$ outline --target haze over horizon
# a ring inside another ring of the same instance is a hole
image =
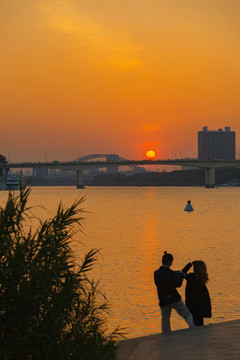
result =
[[[119,1],[101,0],[0,0],[0,21],[2,52],[0,60],[0,99],[1,143],[0,152],[14,161],[74,160],[82,155],[97,153],[116,153],[128,159],[142,159],[148,149],[156,150],[156,158],[197,157],[197,133],[204,125],[213,130],[230,126],[236,133],[237,144],[240,131],[240,87],[240,72],[239,68],[240,52],[239,38],[240,28],[240,2],[236,0],[167,0],[125,0]],[[237,145],[236,155],[238,159],[239,151]]]

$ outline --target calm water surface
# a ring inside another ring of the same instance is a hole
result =
[[[84,226],[84,233],[78,238],[85,244],[74,248],[77,258],[81,258],[89,249],[96,248],[101,249],[101,255],[93,275],[97,278],[101,278],[102,287],[111,305],[111,316],[109,322],[110,327],[114,327],[119,324],[128,328],[128,337],[132,337],[160,332],[161,326],[161,319],[156,290],[153,280],[153,272],[159,267],[164,249],[174,254],[173,270],[177,270],[182,268],[187,262],[195,260],[204,260],[207,265],[210,279],[208,286],[212,300],[213,310],[213,319],[207,319],[205,323],[212,323],[231,320],[240,318],[240,245],[240,188],[222,188],[216,189],[194,188],[169,188],[163,187],[123,188],[96,188],[92,187],[81,190],[70,187],[35,187],[31,192],[31,206],[41,205],[45,208],[36,207],[33,213],[42,218],[52,217],[61,199],[66,207],[71,204],[79,197],[85,195],[86,200],[83,206],[86,211]],[[173,330],[186,327],[185,322],[173,312],[171,322]],[[192,214],[183,211],[186,203],[190,199],[195,210]],[[0,202],[3,206],[8,193],[1,191]],[[185,283],[180,290],[183,299]]]

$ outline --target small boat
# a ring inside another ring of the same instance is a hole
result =
[[[15,190],[19,189],[19,187],[20,177],[17,175],[9,175],[7,178],[5,183],[6,185],[7,190]]]

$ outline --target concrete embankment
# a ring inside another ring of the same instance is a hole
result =
[[[193,329],[187,329],[175,331],[170,334],[158,334],[130,339],[124,340],[119,342],[119,347],[118,360],[204,360],[234,360],[240,360],[240,320],[236,320],[232,321],[226,322],[200,327],[197,327]]]

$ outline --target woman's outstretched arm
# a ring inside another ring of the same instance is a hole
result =
[[[190,262],[181,270],[184,275],[187,275],[187,273],[190,269],[192,267],[192,263]]]

